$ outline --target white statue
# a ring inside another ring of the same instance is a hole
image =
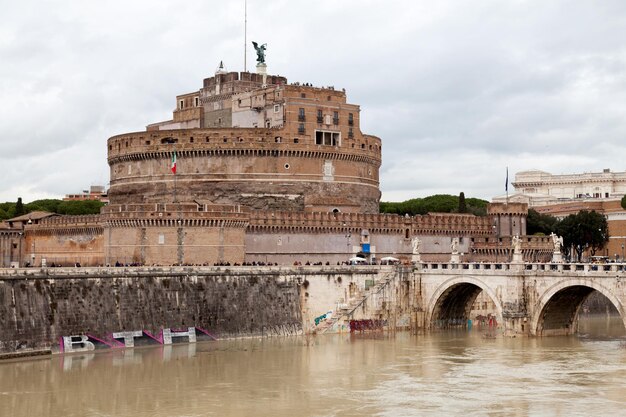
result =
[[[554,247],[554,253],[560,253],[562,245],[563,245],[563,239],[561,236],[557,236],[555,233],[551,233],[550,235],[552,239]]]
[[[459,240],[458,238],[453,238],[450,246],[452,255],[453,254],[458,254],[458,250]]]
[[[411,242],[412,244],[412,253],[416,255],[418,255],[420,250],[421,242],[419,238],[415,237],[414,237]]]
[[[514,235],[512,239],[512,243],[513,249],[515,254],[520,254],[521,252],[521,245],[522,241],[521,239],[518,235]]]

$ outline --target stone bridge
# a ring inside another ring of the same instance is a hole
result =
[[[404,279],[412,281],[416,292],[415,318],[417,327],[434,328],[452,323],[466,323],[473,303],[481,292],[486,293],[495,304],[497,318],[505,333],[510,335],[523,334],[535,336],[562,335],[575,333],[579,309],[588,296],[595,290],[601,293],[615,306],[626,326],[626,264],[491,264],[476,263],[462,264],[423,263],[413,268],[411,272],[404,275]]]

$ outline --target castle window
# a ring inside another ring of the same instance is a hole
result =
[[[210,141],[209,137],[205,137],[205,142],[207,143],[211,142]]]
[[[300,123],[298,129],[298,133],[302,134],[306,132],[305,131],[304,123]]]
[[[147,145],[150,145],[152,143],[150,142],[152,141],[149,140],[145,141],[146,146]]]
[[[351,139],[354,137],[353,133],[353,129],[354,128],[350,127],[348,133],[348,138],[352,138]]]
[[[301,98],[306,98],[306,94],[305,93],[301,93]]]
[[[279,113],[280,109],[280,105],[274,105],[274,113]]]
[[[183,109],[184,107],[184,100],[179,100],[179,109]]]
[[[361,149],[365,149],[365,144],[361,144]]]
[[[327,101],[331,101],[331,96],[329,96],[331,95],[327,96]]]
[[[194,138],[192,137],[190,137],[189,141],[190,143],[194,143]]]
[[[109,150],[112,150],[112,145],[109,145]]]
[[[349,113],[348,118],[348,123],[351,127],[352,126],[354,122],[353,117],[353,113]]]
[[[305,121],[305,109],[303,108],[299,108],[298,117],[298,121],[302,121],[301,122]]]
[[[339,114],[336,110],[334,113],[333,111],[333,124],[338,125],[339,123]]]
[[[275,142],[277,143],[281,143],[282,139],[280,136],[276,136],[278,137],[275,137]]]
[[[338,132],[322,131],[316,130],[316,145],[334,146],[338,146],[340,142],[340,133]]]
[[[199,97],[194,97],[194,106],[197,107],[199,106]]]
[[[225,137],[223,139],[224,144],[225,143],[226,143],[228,139]]]
[[[178,142],[178,139],[170,137],[166,137],[161,139],[161,144],[174,144]]]
[[[290,167],[290,166],[287,162],[285,165],[284,163],[284,167],[287,171]]]
[[[317,112],[317,123],[323,123],[323,113],[321,109],[318,109]]]
[[[299,143],[299,139],[298,138],[294,138],[293,143],[294,141],[294,145],[295,144]]]

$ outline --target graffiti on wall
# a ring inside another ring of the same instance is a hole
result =
[[[349,324],[351,333],[356,331],[360,332],[372,330],[381,330],[387,324],[386,320],[374,320],[368,319],[366,320],[350,320]]]
[[[302,324],[298,322],[293,322],[291,323],[282,324],[267,326],[262,326],[262,332],[263,336],[290,336],[299,335],[303,334]]]
[[[328,311],[328,312],[322,315],[315,318],[314,317],[315,326],[318,326],[321,321],[329,319],[331,318],[333,313],[332,311]]]
[[[136,346],[151,345],[170,345],[176,343],[195,343],[199,340],[217,340],[217,337],[205,330],[197,327],[189,327],[185,329],[174,329],[170,328],[162,329],[160,333],[156,336],[145,330],[117,332],[112,333],[104,337],[99,337],[89,334],[66,336],[61,337],[59,343],[59,353],[86,352],[100,349],[117,348],[131,348]]]

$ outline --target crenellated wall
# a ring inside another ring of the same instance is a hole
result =
[[[73,266],[77,264],[84,265],[104,265],[104,246],[103,229],[99,215],[81,215],[79,216],[57,216],[43,219],[36,225],[27,225],[25,229],[25,237],[23,249],[23,261],[28,263],[32,266]]]
[[[125,264],[154,265],[211,265],[215,263],[242,263],[244,259],[244,240],[246,228],[248,224],[248,215],[241,207],[193,203],[113,204],[102,209],[102,221],[104,229],[104,257],[106,265]]]

